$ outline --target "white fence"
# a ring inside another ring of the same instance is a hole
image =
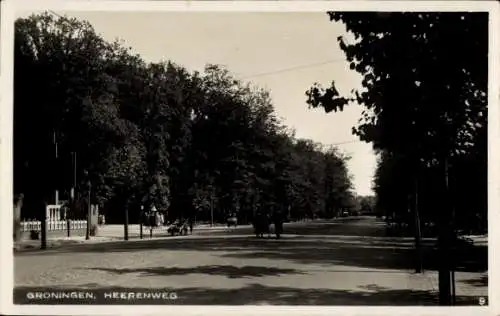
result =
[[[65,217],[66,209],[61,207],[61,205],[48,205],[46,208],[46,217],[48,221],[61,221],[62,218]]]
[[[41,231],[41,221],[30,220],[26,221],[21,221],[21,232],[28,232],[33,230],[36,231]],[[52,231],[67,230],[67,221],[63,221],[61,220],[57,221],[53,220],[47,220],[47,230]],[[70,230],[86,229],[87,225],[87,220],[70,220]]]

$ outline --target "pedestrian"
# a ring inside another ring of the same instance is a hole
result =
[[[278,240],[283,232],[283,220],[282,215],[279,211],[275,211],[273,214],[272,222],[273,221],[275,228],[276,239],[277,238]]]
[[[265,227],[266,225],[266,215],[264,214],[260,211],[259,210],[256,214],[254,221],[255,222],[254,225],[256,237],[261,238],[263,238],[263,235],[266,231]]]

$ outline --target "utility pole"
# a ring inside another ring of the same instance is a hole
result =
[[[88,205],[87,220],[87,224],[86,235],[85,239],[88,240],[90,239],[90,234],[91,216],[91,183],[90,178],[87,183],[88,189]]]
[[[72,156],[73,174],[73,187],[76,191],[77,175],[77,152],[72,152]]]
[[[59,203],[59,193],[57,188],[58,184],[59,177],[57,175],[59,174],[57,168],[58,154],[58,150],[57,135],[55,130],[54,129],[53,136],[53,141],[55,153],[54,168],[54,172],[56,176],[55,179],[56,179],[55,194],[55,203],[53,204],[58,205]]]
[[[69,212],[74,214],[75,210],[76,198],[75,194],[76,188],[76,152],[71,152],[72,164],[71,166],[73,170],[73,181],[71,189],[70,188]],[[67,230],[67,237],[70,237],[70,230],[71,232],[70,224],[71,226],[70,218],[69,214],[66,214]]]
[[[47,248],[47,203],[45,199],[43,199],[40,204],[40,208],[44,207],[43,208],[43,210],[41,218],[41,249],[44,250]]]

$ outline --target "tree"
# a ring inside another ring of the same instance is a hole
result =
[[[269,92],[236,79],[223,67],[208,64],[203,73],[191,72],[172,62],[147,63],[119,41],[109,43],[97,35],[89,23],[64,17],[56,19],[46,13],[16,21],[15,132],[15,193],[25,192],[27,197],[37,201],[50,198],[52,189],[72,187],[74,181],[78,181],[80,195],[85,195],[86,178],[82,176],[85,169],[92,184],[92,201],[101,204],[109,222],[124,223],[124,237],[128,240],[128,223],[139,219],[141,206],[149,207],[154,205],[170,219],[191,218],[206,220],[213,214],[216,221],[225,221],[229,213],[236,213],[243,222],[251,221],[256,210],[268,212],[289,210],[289,215],[298,219],[317,216],[334,216],[337,210],[348,206],[352,199],[350,180],[344,157],[334,150],[327,150],[309,140],[298,140],[277,118]],[[73,179],[71,160],[71,152],[78,152],[77,179]],[[54,133],[57,141],[58,161],[54,161]],[[61,178],[53,177],[50,172],[64,174]],[[37,103],[32,103],[32,95],[36,96]],[[84,216],[74,210],[74,216]]]
[[[104,185],[98,175],[106,170],[106,159],[113,147],[127,142],[127,131],[121,129],[124,125],[118,115],[113,93],[114,84],[110,78],[101,72],[110,49],[109,45],[96,35],[91,26],[87,23],[65,18],[55,20],[48,14],[22,19],[16,21],[16,31],[15,126],[15,173],[21,175],[16,180],[16,192],[29,192],[28,196],[35,194],[40,197],[48,198],[51,190],[62,187],[74,181],[65,174],[73,176],[72,172],[55,172],[55,177],[48,175],[58,166],[68,167],[69,153],[75,151],[80,152],[77,176],[81,178],[83,170],[89,170],[95,187],[104,190]],[[57,142],[57,160],[55,156],[54,141]],[[30,93],[26,93],[26,87],[30,87]]]
[[[341,13],[329,12],[331,21],[341,21],[356,38],[356,43],[347,43],[343,37],[338,38],[340,47],[345,53],[351,68],[363,75],[363,90],[356,92],[354,96],[340,96],[334,84],[325,90],[317,84],[307,92],[308,102],[312,107],[323,107],[327,112],[341,110],[352,100],[366,106],[360,124],[352,131],[363,140],[372,143],[376,150],[389,152],[383,159],[387,159],[392,153],[402,157],[404,169],[411,171],[410,177],[415,186],[411,193],[431,182],[419,176],[427,169],[441,169],[441,189],[438,194],[440,233],[439,242],[443,255],[440,273],[440,291],[442,304],[449,304],[449,276],[448,247],[451,236],[452,203],[450,187],[459,183],[449,185],[450,175],[459,160],[478,149],[474,144],[481,143],[480,131],[486,124],[487,61],[488,47],[488,19],[486,13]],[[413,212],[418,219],[417,195],[414,194]]]
[[[373,214],[375,210],[375,200],[373,196],[360,196],[359,199],[359,212],[363,214],[373,215]]]

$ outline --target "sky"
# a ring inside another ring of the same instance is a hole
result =
[[[85,12],[57,12],[56,13],[88,21],[103,38],[110,41],[119,38],[147,61],[170,60],[191,70],[202,71],[206,63],[224,65],[235,77],[264,88],[270,92],[277,115],[282,118],[285,125],[296,130],[296,137],[312,139],[325,145],[343,143],[338,146],[341,151],[352,157],[347,164],[353,180],[354,191],[359,195],[372,195],[372,179],[376,164],[376,157],[370,145],[359,141],[350,131],[356,125],[361,113],[361,106],[352,104],[339,113],[326,113],[320,109],[308,109],[305,92],[315,81],[326,86],[334,79],[340,94],[349,94],[352,89],[360,87],[361,76],[350,70],[344,56],[337,43],[337,37],[346,34],[343,24],[330,22],[326,13],[308,12],[259,13],[255,12],[106,12],[101,11]],[[17,16],[26,16],[32,14],[23,12]]]

